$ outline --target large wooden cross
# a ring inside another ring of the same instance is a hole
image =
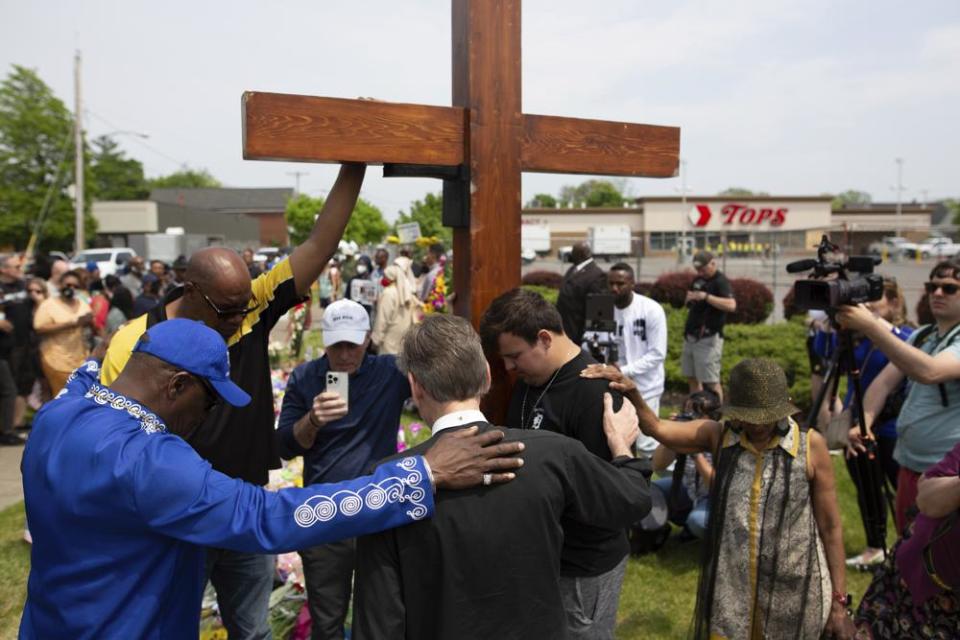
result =
[[[443,107],[256,92],[243,93],[243,154],[245,159],[315,162],[361,162],[384,165],[384,175],[444,177],[444,223],[454,228],[455,311],[477,324],[488,304],[502,292],[520,284],[521,171],[655,177],[674,177],[678,172],[680,128],[527,114],[521,108],[521,0],[452,0],[453,107]]]

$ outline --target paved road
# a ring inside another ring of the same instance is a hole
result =
[[[13,447],[0,447],[0,510],[22,499],[22,490],[20,468],[23,446]]]
[[[801,255],[782,258],[777,260],[753,258],[729,258],[724,266],[721,262],[721,269],[730,277],[748,277],[761,281],[774,291],[775,308],[770,321],[777,321],[783,318],[782,300],[794,282],[794,278],[785,272],[786,262],[806,257]],[[923,293],[923,284],[928,278],[929,271],[935,263],[932,259],[919,263],[911,261],[895,263],[884,263],[877,268],[878,273],[896,277],[904,291],[909,315],[912,320],[916,321],[915,307]],[[653,281],[662,273],[688,268],[677,264],[676,258],[660,257],[638,260],[634,257],[626,260],[637,272],[639,281]],[[565,265],[554,259],[540,259],[522,268],[523,274],[533,270],[545,270],[562,273],[570,265]],[[599,265],[606,270],[612,263],[600,261]]]

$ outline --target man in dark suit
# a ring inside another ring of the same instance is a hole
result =
[[[505,429],[506,441],[524,442],[524,464],[513,483],[457,492],[438,491],[436,514],[431,521],[359,540],[353,628],[354,638],[416,638],[568,638],[568,627],[560,584],[560,560],[566,527],[576,523],[622,528],[642,518],[650,509],[649,486],[630,450],[637,433],[636,418],[624,402],[625,409],[609,415],[603,425],[614,462],[608,462],[588,452],[580,441],[547,431]],[[432,423],[433,438],[406,453],[429,451],[441,431],[476,427],[482,431],[492,428],[479,410],[480,399],[489,387],[490,375],[479,338],[465,319],[437,314],[411,329],[405,337],[398,365],[406,374],[422,417]],[[600,598],[616,597],[616,593],[601,593]],[[604,403],[613,407],[609,394]]]
[[[589,294],[604,292],[608,289],[606,273],[594,261],[589,243],[581,242],[573,246],[569,259],[573,263],[564,276],[557,300],[556,306],[562,317],[564,332],[575,344],[581,344],[584,331],[586,299]]]

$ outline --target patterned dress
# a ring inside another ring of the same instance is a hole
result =
[[[726,506],[717,550],[709,630],[711,639],[756,639],[819,638],[825,625],[830,609],[831,583],[824,550],[814,518],[807,469],[809,432],[802,431],[794,421],[788,419],[779,426],[784,435],[775,435],[765,449],[757,450],[745,435],[729,430],[725,433],[720,464],[734,464],[734,468],[722,473],[728,479],[725,488],[722,482],[717,490],[726,491]]]

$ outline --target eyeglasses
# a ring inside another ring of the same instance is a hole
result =
[[[951,296],[957,294],[960,289],[960,285],[951,283],[927,282],[924,285],[925,291],[929,294],[934,294],[939,289],[941,289],[944,295]]]
[[[221,404],[221,399],[218,393],[213,388],[206,379],[200,376],[194,375],[193,376],[200,384],[204,388],[207,398],[207,402],[205,406],[205,409],[208,413]]]
[[[258,309],[258,304],[255,298],[251,297],[252,306],[248,306],[242,307],[238,307],[231,309],[220,309],[202,290],[196,283],[190,283],[195,287],[202,297],[205,302],[216,314],[218,318],[222,320],[238,316],[245,317]]]

